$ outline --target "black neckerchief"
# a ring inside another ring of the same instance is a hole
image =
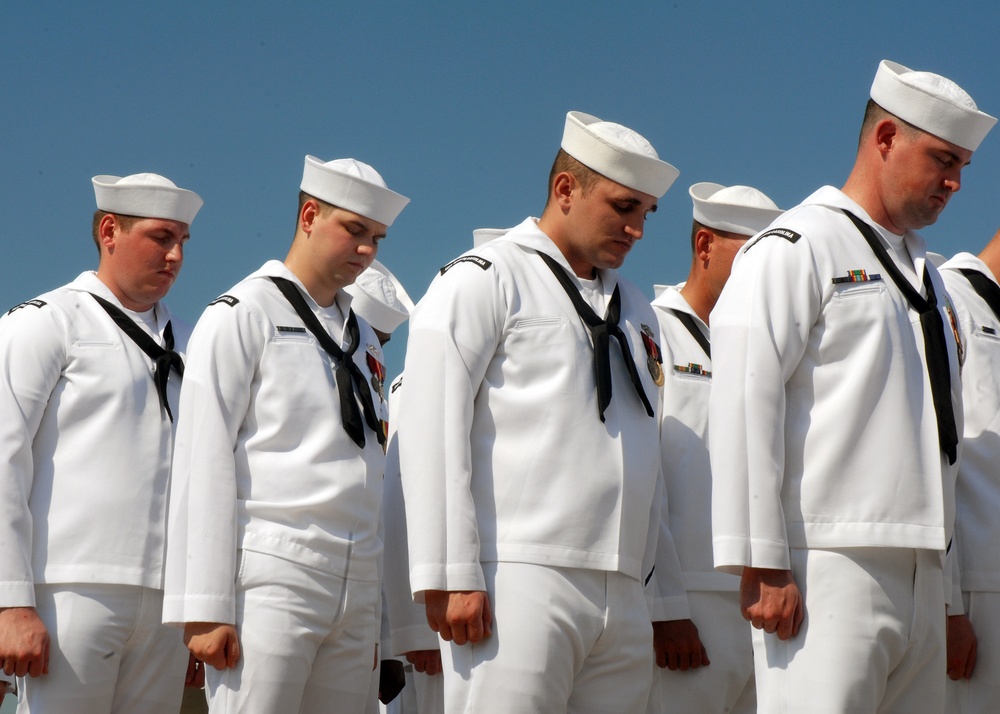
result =
[[[904,296],[911,307],[918,313],[924,339],[925,354],[933,402],[936,414],[940,447],[947,456],[950,464],[954,464],[957,458],[958,433],[951,398],[949,358],[942,317],[937,309],[936,294],[925,263],[923,282],[927,295],[926,299],[908,282],[888,253],[872,227],[846,209],[842,209],[864,237],[887,273]]]
[[[654,412],[646,396],[632,356],[627,337],[618,325],[620,317],[621,301],[619,288],[616,284],[610,301],[605,319],[600,318],[585,301],[565,270],[552,258],[539,250],[538,254],[554,274],[572,302],[574,307],[591,334],[594,351],[594,369],[597,387],[599,414],[601,421],[605,421],[604,413],[611,400],[612,392],[612,382],[610,360],[610,337],[614,336],[618,341],[630,379],[649,417],[654,417]]]
[[[967,268],[960,268],[958,271],[966,277],[976,292],[987,304],[994,313],[996,317],[1000,320],[1000,287],[994,281],[978,270]]]
[[[323,327],[306,302],[297,286],[291,281],[281,277],[269,276],[295,310],[305,325],[316,338],[321,346],[335,361],[334,374],[339,396],[343,424],[346,432],[360,449],[365,447],[364,427],[357,401],[354,397],[355,390],[360,400],[364,415],[364,422],[376,433],[379,444],[384,445],[385,439],[365,377],[352,358],[360,343],[360,332],[356,317],[352,309],[349,313],[346,328],[348,339],[348,350],[342,350]]]
[[[153,376],[161,407],[165,410],[169,420],[174,422],[167,396],[167,384],[171,367],[175,370],[179,377],[183,377],[184,367],[181,356],[173,350],[174,344],[172,326],[169,320],[164,329],[165,348],[161,346],[151,337],[132,319],[116,306],[95,294],[89,293],[108,314],[119,328],[148,356],[154,361],[155,366]]]
[[[674,314],[691,335],[698,343],[708,357],[711,358],[710,342],[699,327],[691,315],[683,311],[672,308],[668,310]]]

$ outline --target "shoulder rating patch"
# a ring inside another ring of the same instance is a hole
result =
[[[744,248],[744,252],[748,251],[752,247],[765,238],[771,236],[779,236],[793,244],[801,238],[801,234],[793,230],[782,228],[772,228],[759,235]]]
[[[461,263],[470,262],[476,265],[485,271],[491,267],[492,262],[478,256],[472,255],[465,255],[467,256],[462,256],[450,262],[440,269],[439,274],[443,275],[453,267]]]
[[[7,313],[9,315],[19,309],[31,306],[38,308],[44,307],[47,303],[44,301],[36,299],[34,299],[27,301],[23,302],[11,308]]]
[[[402,386],[403,380],[401,375],[391,384],[390,389],[390,393],[393,393]]]
[[[219,303],[223,303],[228,305],[228,306],[232,307],[239,303],[239,299],[236,298],[230,295],[222,295],[214,300],[207,305],[212,306]]]

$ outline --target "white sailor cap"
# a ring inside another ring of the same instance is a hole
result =
[[[167,178],[153,173],[139,173],[123,177],[108,175],[99,175],[92,178],[97,208],[106,212],[122,215],[173,220],[190,225],[203,204],[202,198],[192,191],[180,188]]]
[[[973,99],[953,81],[934,73],[923,71],[914,71],[900,64],[887,60],[881,60],[871,88],[870,97],[882,108],[916,127],[965,149],[975,151],[983,139],[996,122],[996,118],[979,111]]]
[[[709,228],[750,236],[759,232],[768,226],[783,212],[772,200],[759,190],[748,186],[738,185],[727,187],[712,182],[701,182],[691,186],[689,191],[693,204],[693,218],[699,223]]]
[[[352,309],[375,329],[388,334],[393,332],[399,325],[407,319],[415,305],[395,276],[379,261],[374,260],[368,268],[362,272],[353,284],[347,286],[343,289],[352,296]]]
[[[473,241],[474,247],[478,247],[508,233],[512,229],[483,228],[473,230]]]
[[[561,147],[568,154],[589,168],[602,175],[625,186],[659,198],[665,193],[680,173],[675,167],[659,159],[657,152],[646,139],[634,131],[617,123],[603,121],[591,115],[571,110],[567,115]]]
[[[410,199],[389,189],[380,174],[369,165],[354,159],[341,159],[325,162],[307,154],[300,189],[309,195],[335,206],[364,216],[387,226],[391,225]]]

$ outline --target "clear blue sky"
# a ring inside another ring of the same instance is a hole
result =
[[[0,8],[1,207],[5,260],[0,263],[0,306],[7,308],[97,266],[88,226],[94,206],[91,175],[159,172],[204,196],[180,278],[168,300],[175,312],[193,322],[205,304],[270,257],[283,258],[291,238],[303,156],[354,157],[376,166],[392,188],[412,198],[378,255],[418,298],[438,267],[470,246],[474,227],[507,227],[542,210],[548,169],[558,147],[566,110],[577,109],[632,126],[682,171],[622,271],[651,295],[653,282],[675,282],[687,275],[691,210],[687,187],[697,181],[752,184],[788,208],[825,182],[840,186],[851,167],[860,119],[877,62],[883,58],[950,76],[970,92],[985,112],[1000,114],[1000,5],[995,1],[941,4],[920,0],[880,2],[502,2],[63,2],[7,0]],[[937,252],[977,251],[1000,225],[1000,135],[988,136],[965,173],[962,191],[925,236]],[[388,349],[391,373],[400,370],[405,332]]]

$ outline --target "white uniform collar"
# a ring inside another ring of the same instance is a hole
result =
[[[687,314],[693,317],[706,334],[709,334],[709,327],[695,312],[680,292],[686,283],[682,282],[672,286],[665,286],[662,291],[651,303],[654,308],[662,310],[676,310]]]
[[[838,189],[831,186],[824,186],[817,190],[803,201],[801,205],[822,205],[836,210],[847,209],[874,228],[886,245],[890,246],[890,254],[895,256],[895,251],[891,248],[894,244],[898,245],[900,238],[877,223],[855,202]],[[927,250],[925,241],[919,234],[908,229],[902,236],[905,246],[913,262],[912,267],[917,278],[917,286],[922,286],[922,279]]]
[[[1000,283],[987,265],[975,255],[967,252],[960,252],[948,260],[940,266],[940,270],[949,269],[956,270],[963,269],[973,269],[982,273],[995,282]]]
[[[262,279],[267,279],[273,276],[288,279],[300,289],[311,309],[323,311],[331,309],[319,306],[296,275],[291,271],[279,260],[273,259],[268,261],[256,271],[248,276],[245,280]],[[337,290],[334,303],[340,310],[344,318],[345,322],[351,308],[352,295],[343,290]]]
[[[538,227],[536,218],[529,217],[502,236],[493,240],[489,243],[501,243],[507,241],[544,253],[557,261],[567,272],[576,286],[582,290],[582,284],[560,250],[544,232]],[[614,269],[598,269],[602,285],[604,297],[606,301],[610,299],[618,282],[618,271]]]
[[[93,293],[109,301],[115,306],[129,314],[133,312],[120,303],[118,299],[106,284],[97,277],[96,271],[84,271],[66,288],[76,291]],[[172,314],[165,303],[162,300],[154,304],[154,314],[156,318],[156,329],[161,336],[167,324],[172,318]]]

